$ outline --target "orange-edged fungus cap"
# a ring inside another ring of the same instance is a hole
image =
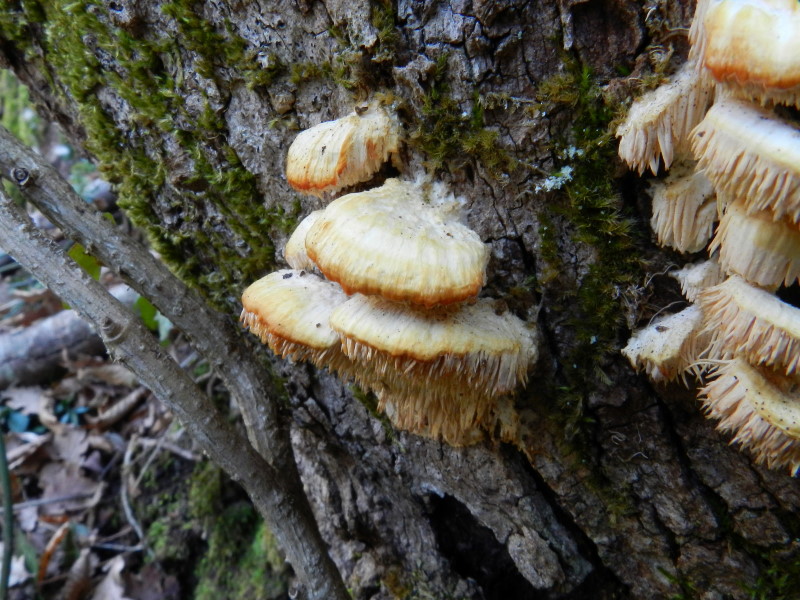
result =
[[[401,376],[409,376],[422,385],[436,381],[441,385],[472,391],[488,397],[508,393],[526,382],[529,365],[535,361],[538,354],[532,330],[522,321],[510,313],[496,314],[492,300],[482,298],[473,304],[463,304],[454,309],[441,308],[428,310],[390,301],[374,296],[355,295],[331,313],[330,326],[341,335],[343,351],[353,361],[369,367],[371,378],[384,378],[387,387],[398,389],[404,384]]]
[[[305,239],[308,231],[322,214],[323,210],[318,210],[310,213],[300,222],[285,245],[283,253],[286,261],[294,270],[312,270],[317,267],[310,259],[307,254],[305,244]]]
[[[321,123],[300,133],[289,148],[286,166],[287,181],[295,189],[304,193],[319,196],[326,192],[335,192],[345,187],[369,180],[391,156],[398,154],[400,143],[400,128],[398,120],[376,101],[340,119]]]
[[[489,252],[477,234],[457,220],[453,214],[452,203],[446,206],[425,200],[421,186],[389,178],[383,186],[363,192],[346,195],[332,202],[306,235],[306,249],[309,256],[328,279],[338,282],[347,293],[375,294],[396,301],[405,301],[428,307],[459,302],[476,296],[484,284]]]
[[[698,305],[691,305],[680,312],[656,319],[646,327],[636,331],[622,350],[622,354],[628,359],[634,368],[644,370],[653,382],[665,382],[679,377],[683,379],[687,370],[692,370],[693,364],[698,358],[705,345],[705,340],[699,337],[703,315]]]
[[[709,0],[702,16],[703,39],[700,51],[703,65],[717,81],[724,83],[736,94],[755,99],[763,103],[768,101],[800,106],[800,8],[797,0]]]
[[[688,151],[688,134],[700,121],[713,100],[714,90],[706,78],[698,75],[693,64],[687,63],[673,77],[671,81],[645,94],[633,103],[623,124],[618,127],[615,135],[620,138],[618,153],[620,157],[640,174],[648,167],[653,173],[657,172],[662,159],[665,168],[669,168],[675,155],[684,150]]]
[[[272,273],[249,286],[242,296],[243,309],[240,320],[278,355],[297,360],[308,360],[319,366],[339,370],[348,366],[349,362],[341,353],[338,334],[329,326],[329,317],[332,311],[347,299],[340,287],[311,273],[287,269]]]
[[[745,101],[726,98],[716,103],[708,112],[705,118],[691,134],[693,151],[699,162],[698,167],[711,179],[717,191],[736,198],[743,198],[748,211],[769,210],[776,220],[787,216],[795,222],[800,221],[800,131],[797,125],[778,118],[772,113]]]
[[[753,453],[757,462],[764,463],[770,468],[789,468],[793,475],[800,471],[800,397],[797,393],[798,383],[797,379],[782,377],[773,372],[751,366],[744,360],[737,358],[718,368],[718,377],[709,383],[701,392],[707,417],[719,419],[718,430],[735,433],[732,443],[739,444]]]
[[[721,218],[717,232],[709,247],[711,254],[719,248],[719,261],[725,272],[738,274],[748,281],[762,287],[775,288],[781,284],[792,285],[800,276],[800,231],[797,226],[785,221],[773,221],[771,213],[763,212],[747,214],[742,202],[738,200],[727,205],[725,213]]]
[[[652,194],[652,213],[651,224],[660,245],[671,247],[681,252],[698,252],[705,247],[712,235],[717,212],[713,186],[703,174],[695,172],[692,166],[681,164],[676,166],[664,180],[655,180],[650,183],[650,190]]]
[[[733,276],[726,281],[701,293],[698,299],[704,314],[704,329],[711,335],[712,341],[709,354],[712,358],[728,359],[738,355],[744,356],[752,364],[769,366],[784,370],[787,375],[795,373],[800,365],[800,310],[782,301],[773,294],[751,285],[738,276]]]
[[[672,271],[668,274],[673,277],[679,282],[683,294],[689,302],[695,302],[700,292],[707,288],[717,285],[725,280],[725,276],[715,256],[710,259],[688,265],[676,271]]]

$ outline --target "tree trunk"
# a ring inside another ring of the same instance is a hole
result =
[[[212,305],[238,316],[243,287],[284,263],[280,250],[299,218],[322,205],[291,190],[283,174],[286,151],[299,130],[343,115],[378,92],[395,96],[407,140],[399,175],[410,178],[425,169],[468,200],[469,224],[491,248],[487,294],[541,330],[540,358],[527,386],[514,400],[521,421],[512,439],[501,442],[488,432],[483,442],[463,449],[393,429],[365,395],[306,365],[274,360],[291,406],[292,441],[304,483],[332,556],[356,598],[709,598],[790,597],[800,587],[800,483],[783,472],[768,471],[734,448],[702,415],[693,391],[676,386],[656,388],[632,371],[618,352],[632,328],[680,295],[661,273],[681,257],[667,255],[650,242],[647,204],[638,181],[618,165],[608,127],[643,80],[683,60],[692,8],[674,0],[642,4],[627,0],[455,2],[388,0],[172,1],[7,0],[0,11],[0,56],[30,88],[39,108],[90,154],[118,188],[121,205],[178,275],[201,290]]]

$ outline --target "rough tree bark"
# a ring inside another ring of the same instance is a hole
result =
[[[171,1],[5,0],[0,13],[0,57],[29,86],[41,110],[87,150],[117,185],[121,203],[170,265],[214,304],[236,316],[242,287],[281,264],[279,250],[297,219],[320,205],[291,191],[282,174],[284,156],[297,130],[344,114],[376,92],[395,95],[408,139],[403,175],[431,171],[468,199],[470,224],[493,249],[486,294],[506,301],[512,311],[542,328],[542,355],[525,391],[515,399],[522,423],[512,444],[491,440],[462,449],[390,429],[365,399],[324,372],[276,360],[275,369],[285,378],[294,449],[306,489],[335,562],[357,598],[666,598],[672,596],[707,598],[790,597],[800,586],[800,487],[798,481],[755,465],[702,417],[693,393],[677,386],[656,389],[631,370],[617,352],[630,327],[678,297],[662,272],[680,259],[652,246],[640,184],[613,163],[613,145],[606,134],[609,119],[639,84],[682,60],[693,6],[676,0],[502,1],[311,0]]]

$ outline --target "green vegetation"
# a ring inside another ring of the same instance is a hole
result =
[[[573,122],[568,138],[555,141],[554,154],[563,164],[557,167],[554,200],[539,216],[542,245],[539,258],[546,263],[545,276],[538,284],[545,286],[570,267],[560,262],[564,254],[558,246],[556,219],[570,234],[573,242],[595,256],[576,289],[561,285],[548,290],[548,303],[557,310],[571,311],[567,322],[575,337],[571,354],[564,359],[563,382],[557,391],[560,408],[567,408],[575,425],[581,419],[585,395],[606,378],[602,371],[603,361],[618,348],[624,320],[623,292],[643,278],[634,220],[627,214],[618,190],[614,172],[616,146],[612,134],[618,108],[605,100],[589,69],[567,59],[565,71],[542,82],[538,90],[538,98],[548,115],[567,109]]]
[[[476,91],[470,110],[466,112],[454,98],[450,96],[450,88],[446,80],[448,56],[443,54],[437,61],[433,77],[433,83],[423,102],[422,113],[410,137],[410,144],[425,154],[432,170],[440,169],[447,164],[456,169],[468,160],[475,159],[493,175],[497,177],[513,168],[514,164],[510,156],[497,144],[498,132],[485,128],[483,107]]]

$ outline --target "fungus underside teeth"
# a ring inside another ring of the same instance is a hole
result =
[[[628,341],[622,352],[634,368],[644,370],[652,381],[661,382],[672,380],[680,376],[685,383],[685,373],[692,370],[696,375],[700,372],[694,365],[706,343],[705,338],[699,336],[702,320],[702,313],[698,305],[691,305],[681,312],[656,319],[646,327],[636,331]]]
[[[680,164],[673,168],[669,175],[662,181],[653,181],[650,185],[652,196],[652,211],[651,226],[657,236],[659,245],[671,247],[681,252],[697,252],[703,249],[711,237],[717,213],[713,187],[710,182],[703,174],[694,172],[692,165]]]
[[[749,362],[783,369],[787,375],[795,373],[800,365],[800,310],[782,301],[771,293],[751,285],[739,277],[733,276],[722,284],[708,289],[700,294],[699,302],[705,315],[704,328],[712,338],[708,353],[711,358],[728,359],[740,354],[746,357]]]
[[[719,263],[726,272],[738,274],[751,283],[767,288],[775,288],[781,284],[792,285],[800,276],[800,230],[791,223],[784,221],[774,221],[769,213],[761,212],[748,214],[741,201],[729,203],[721,219],[716,234],[709,247],[710,254],[719,250]]]
[[[369,365],[370,371],[387,380],[388,386],[397,388],[406,377],[422,385],[435,381],[444,389],[491,396],[507,393],[526,382],[529,365],[536,361],[537,351],[533,334],[523,322],[511,314],[496,315],[491,300],[482,299],[473,304],[462,305],[455,310],[436,309],[424,310],[374,297],[355,295],[331,314],[331,327],[341,335],[343,352],[356,363]]]
[[[769,467],[788,467],[794,475],[800,470],[800,397],[798,397],[796,380],[783,378],[773,373],[768,378],[759,370],[740,359],[735,359],[718,368],[718,376],[703,389],[700,394],[707,416],[719,420],[717,428],[723,431],[735,433],[732,442],[752,451],[758,463],[764,463]]]
[[[732,93],[757,100],[763,104],[770,102],[790,104],[800,107],[800,37],[797,33],[800,29],[800,9],[796,0],[716,0],[706,3],[698,28],[703,30],[697,54],[706,70]]]
[[[307,254],[305,246],[305,239],[308,232],[313,225],[319,218],[324,211],[318,210],[310,213],[300,222],[285,245],[283,254],[286,261],[294,270],[305,270],[309,271],[315,269],[316,265],[311,261]]]
[[[705,78],[698,76],[693,65],[687,62],[673,77],[671,81],[645,94],[633,103],[625,121],[616,131],[616,136],[620,138],[619,155],[626,163],[641,174],[647,167],[656,174],[662,159],[665,168],[669,168],[675,155],[688,150],[688,134],[696,124],[700,122],[713,99],[714,91]]]
[[[734,198],[742,198],[748,212],[768,211],[776,221],[788,216],[794,223],[800,221],[800,131],[796,125],[778,118],[772,113],[743,101],[727,98],[716,103],[708,112],[705,118],[691,133],[693,151],[698,161],[698,166],[714,184],[717,191]]]
[[[397,154],[400,146],[401,130],[397,118],[377,102],[373,102],[363,110],[359,110],[337,120],[324,122],[300,133],[289,148],[286,165],[287,180],[292,187],[304,193],[320,196],[327,192],[335,192],[341,189],[370,179],[389,159]]]
[[[694,303],[697,299],[699,293],[705,289],[723,283],[725,276],[717,260],[714,256],[713,258],[686,266],[681,269],[675,271],[671,271],[669,275],[676,279],[679,283],[681,287],[682,293],[688,301]]]
[[[319,366],[337,370],[348,370],[350,363],[341,352],[338,334],[329,327],[329,317],[334,308],[346,300],[346,296],[336,284],[325,281],[313,274],[301,271],[287,269],[272,273],[254,283],[245,290],[242,298],[243,310],[240,320],[278,355],[298,360],[308,360]]]
[[[306,251],[328,279],[338,282],[347,293],[375,294],[400,302],[405,301],[427,307],[461,302],[477,295],[484,283],[489,254],[487,247],[476,233],[459,222],[450,205],[445,206],[433,201],[426,202],[421,188],[415,184],[388,178],[383,186],[364,192],[345,195],[331,203],[306,235]]]

